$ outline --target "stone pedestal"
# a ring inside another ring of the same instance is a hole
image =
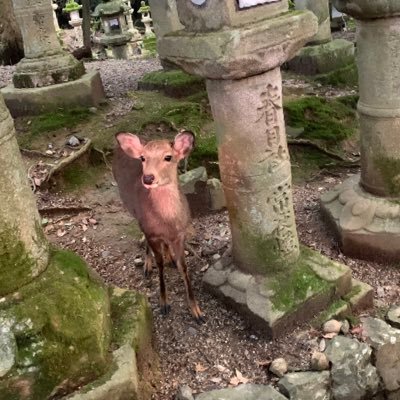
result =
[[[104,99],[104,92],[99,74],[94,80],[85,73],[84,65],[62,49],[54,26],[52,3],[47,0],[38,0],[33,3],[27,0],[13,0],[15,15],[21,29],[24,45],[25,57],[17,65],[13,78],[13,85],[2,91],[6,103],[11,109],[16,95],[21,94],[19,101],[25,98],[28,102],[33,103],[39,99],[42,111],[54,109],[57,105],[52,104],[50,99],[40,98],[40,90],[47,87],[52,87],[52,91],[58,93],[58,97],[62,98],[64,91],[64,85],[80,79],[92,79],[91,87],[93,91],[91,96],[81,96],[79,90],[63,102],[65,106],[80,104],[84,106],[90,106],[95,105]],[[13,115],[24,115],[24,109],[28,111],[31,107],[26,107],[22,103],[22,108],[18,110],[12,110]],[[11,100],[8,93],[12,93]],[[83,98],[87,100],[84,103]],[[49,107],[45,107],[46,103]]]
[[[313,12],[318,18],[318,32],[296,56],[288,63],[290,70],[299,73],[309,75],[324,74],[344,67],[354,62],[354,44],[343,39],[332,40],[331,32],[329,4],[329,0],[295,0],[296,9],[301,10],[307,9]]]
[[[400,4],[388,1],[380,1],[367,4],[357,1],[342,1],[335,5],[339,10],[358,18],[357,55],[358,59],[360,99],[358,105],[361,130],[361,176],[352,178],[322,197],[323,208],[336,227],[341,239],[344,252],[361,258],[388,259],[400,260],[400,210],[399,206],[400,190],[400,146],[398,138],[400,123],[400,100],[396,89],[400,76],[400,28]]]
[[[348,268],[333,262],[308,249],[300,249],[295,224],[292,197],[290,161],[287,146],[282,105],[282,89],[280,66],[317,32],[316,18],[309,12],[287,13],[287,2],[257,2],[257,7],[248,6],[251,2],[205,0],[200,7],[197,0],[177,0],[178,15],[186,29],[164,35],[159,42],[160,57],[183,68],[186,72],[206,77],[208,95],[216,124],[221,175],[232,232],[232,254],[210,268],[204,276],[204,284],[215,294],[236,307],[272,337],[282,334],[296,324],[311,318],[334,300],[351,290],[351,275]]]

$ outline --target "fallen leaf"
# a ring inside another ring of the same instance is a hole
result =
[[[57,231],[57,235],[58,237],[62,237],[66,235],[67,233],[67,231],[59,229]]]
[[[356,335],[362,334],[363,330],[363,328],[360,324],[359,326],[357,326],[351,329],[350,332],[351,334]]]
[[[92,218],[91,219],[90,217],[89,222],[94,225],[98,223],[96,219]]]
[[[198,372],[203,372],[207,370],[209,368],[204,366],[200,363],[196,363],[195,366],[195,371]]]
[[[228,368],[225,367],[219,364],[220,365],[216,365],[216,367],[220,372],[224,372],[228,371]]]
[[[42,179],[35,177],[34,180],[35,185],[39,187],[40,187],[41,183],[42,183]]]
[[[249,382],[251,380],[249,379],[244,377],[240,371],[236,369],[235,370],[235,374],[237,375],[230,380],[230,385],[235,386],[237,386],[242,383],[245,384]]]

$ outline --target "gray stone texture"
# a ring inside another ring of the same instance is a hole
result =
[[[377,370],[383,381],[386,390],[392,392],[400,390],[400,341],[395,344],[386,344],[380,347],[376,353],[376,366]]]
[[[366,339],[366,342],[370,344],[374,349],[377,349],[385,344],[394,344],[400,342],[400,330],[394,328],[385,322],[377,318],[368,317],[361,320],[363,328],[363,335]]]
[[[241,385],[235,388],[231,388],[227,389],[217,390],[201,394],[196,396],[196,400],[287,400],[286,398],[273,388],[270,386],[250,384],[244,384],[246,385]]]
[[[354,62],[354,55],[355,49],[353,43],[343,39],[337,39],[319,45],[307,46],[301,49],[297,55],[288,62],[289,69],[300,74],[311,75],[323,74],[345,67]]]
[[[15,363],[16,354],[17,350],[16,341],[13,333],[11,330],[10,324],[7,324],[7,321],[0,317],[0,379],[4,376],[11,370]]]
[[[41,224],[34,197],[28,183],[26,172],[15,135],[14,123],[0,93],[0,185],[3,189],[0,193],[0,255],[2,262],[0,262],[0,297],[9,293],[28,283],[46,269],[48,261],[48,245],[41,230]],[[27,257],[32,257],[32,262],[19,260],[18,256],[24,257],[24,250]],[[6,242],[6,238],[10,240],[10,244]]]
[[[386,319],[391,326],[398,329],[400,328],[400,306],[398,305],[396,305],[391,307],[387,314]]]
[[[177,31],[183,29],[184,27],[180,22],[177,9],[176,0],[149,0],[149,4],[151,8],[151,14],[153,21],[153,26],[155,34],[159,38],[169,33]]]
[[[324,371],[322,372],[299,372],[286,374],[279,382],[279,388],[283,394],[287,396],[291,400],[331,400],[332,398],[330,390],[330,375],[328,371]]]
[[[66,83],[31,89],[16,88],[12,85],[6,87],[0,90],[13,117],[38,114],[45,112],[49,112],[58,108],[83,106],[84,107],[97,106],[105,101],[105,95],[99,72],[93,71],[85,74],[78,79]]]
[[[371,356],[372,350],[367,344],[358,342],[357,340],[341,336],[336,336],[328,345],[326,352],[328,358],[332,365],[331,373],[332,383],[332,392],[335,400],[360,400],[370,398],[377,393],[379,386],[379,377],[375,368],[371,363]]]

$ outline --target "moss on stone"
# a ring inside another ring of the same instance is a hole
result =
[[[387,192],[394,197],[400,197],[400,159],[396,159],[388,157],[382,156],[376,156],[374,160],[375,165],[379,172],[386,187]]]
[[[144,53],[146,53],[143,55],[148,56],[155,57],[157,54],[157,46],[156,37],[154,36],[148,36],[143,39],[142,46],[145,51]]]
[[[328,100],[318,97],[312,97],[303,97],[297,100],[292,100],[284,104],[285,118],[286,122],[291,126],[297,128],[304,128],[304,133],[302,137],[322,140],[330,144],[334,144],[352,136],[355,130],[356,115],[355,110],[345,104],[338,99]]]
[[[348,304],[345,300],[341,299],[338,299],[330,305],[327,310],[326,310],[322,312],[310,322],[312,326],[320,328],[322,324],[329,320],[333,318],[343,317],[340,313],[347,307],[349,308]]]
[[[277,274],[268,281],[268,289],[272,289],[274,293],[271,299],[274,308],[279,311],[289,312],[294,309],[298,305],[302,303],[308,298],[332,289],[332,284],[329,283],[317,276],[307,264],[307,258],[301,255],[298,260],[294,263],[285,267],[285,270]]]
[[[85,263],[75,254],[64,251],[52,251],[50,263],[46,271],[33,281],[18,291],[17,301],[10,302],[8,307],[2,309],[1,318],[9,322],[17,343],[17,361],[13,368],[0,382],[0,398],[23,398],[21,392],[27,389],[30,393],[29,400],[42,400],[48,397],[55,387],[68,381],[67,388],[71,389],[93,379],[103,373],[108,363],[108,351],[110,340],[109,304],[107,291],[90,273]]]
[[[314,78],[316,81],[324,85],[328,85],[336,87],[356,87],[358,84],[358,71],[356,63],[352,63],[339,69],[326,74],[320,75]]]
[[[24,243],[20,238],[18,231],[16,227],[2,225],[0,232],[0,297],[17,289],[19,286],[30,282],[33,278],[32,274],[35,269],[36,262],[32,256],[28,251]]]
[[[203,79],[194,75],[190,75],[180,70],[173,70],[167,71],[161,70],[152,72],[146,74],[142,77],[141,82],[151,84],[163,86],[166,85],[170,86],[179,87],[201,83],[205,83]]]

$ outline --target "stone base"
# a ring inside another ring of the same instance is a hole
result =
[[[113,345],[112,358],[109,371],[97,380],[82,388],[74,394],[67,396],[68,400],[140,400],[149,399],[151,395],[151,382],[148,375],[154,373],[152,368],[156,362],[156,357],[151,345],[152,331],[152,316],[150,308],[144,296],[134,292],[114,287],[111,294],[111,317],[113,321],[113,336],[112,341]]]
[[[207,271],[202,281],[208,289],[249,318],[250,322],[270,337],[274,338],[291,330],[295,326],[310,320],[321,311],[326,309],[335,301],[351,292],[352,288],[351,272],[348,267],[331,260],[310,249],[303,247],[298,261],[293,265],[287,265],[280,271],[274,271],[268,276],[246,274],[235,268],[229,257],[225,256]]]
[[[85,107],[98,106],[105,98],[105,94],[99,73],[96,71],[88,72],[78,79],[73,81],[40,88],[18,89],[11,85],[1,89],[1,93],[4,97],[5,102],[13,117],[38,114],[51,111],[61,107],[74,107],[81,106]]]
[[[400,203],[396,201],[371,195],[362,189],[359,184],[359,175],[354,175],[321,197],[322,210],[332,224],[341,243],[342,251],[346,254],[356,258],[380,261],[400,261]]]
[[[314,75],[327,73],[344,67],[355,62],[354,49],[354,43],[341,39],[337,39],[327,43],[313,46],[304,47],[300,51],[293,59],[288,62],[289,69],[294,72],[306,75]]]

